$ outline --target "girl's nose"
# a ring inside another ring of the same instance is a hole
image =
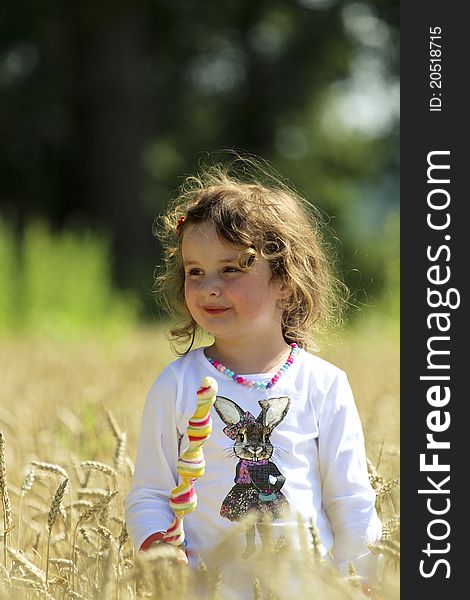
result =
[[[215,278],[208,278],[204,281],[203,288],[203,293],[208,296],[215,298],[220,296],[221,292],[220,286],[218,280]]]

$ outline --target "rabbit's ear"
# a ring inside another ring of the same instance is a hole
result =
[[[244,415],[243,411],[236,403],[229,399],[221,396],[217,396],[215,401],[214,406],[216,410],[223,422],[227,425],[234,425],[238,423]]]
[[[290,397],[279,397],[266,400],[262,400],[258,402],[262,409],[260,414],[256,420],[266,427],[272,430],[283,420],[289,409],[290,403]]]

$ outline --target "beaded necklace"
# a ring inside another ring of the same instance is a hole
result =
[[[289,356],[284,364],[280,368],[270,381],[266,382],[256,381],[247,379],[231,370],[215,359],[207,357],[207,360],[220,372],[233,379],[237,383],[251,388],[252,387],[259,390],[264,390],[272,388],[293,363],[300,349],[297,343],[290,343],[291,350]]]

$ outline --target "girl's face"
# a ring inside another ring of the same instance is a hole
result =
[[[255,343],[273,338],[273,335],[281,335],[281,325],[282,309],[278,307],[278,301],[288,295],[281,283],[271,280],[271,270],[267,260],[259,257],[247,271],[240,270],[239,257],[244,248],[219,239],[215,228],[209,221],[196,225],[188,225],[184,231],[182,243],[182,255],[185,274],[185,300],[190,313],[198,325],[215,337],[216,341],[229,341],[241,343]]]

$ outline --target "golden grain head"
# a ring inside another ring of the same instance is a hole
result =
[[[69,481],[68,478],[59,484],[59,485],[53,497],[47,519],[47,525],[50,531],[51,530],[55,522],[60,510],[60,506],[64,496],[65,490]]]
[[[44,342],[7,345],[0,341],[0,351],[9,377],[0,384],[5,398],[23,397],[28,401],[14,403],[9,407],[8,440],[0,432],[0,468],[3,521],[14,528],[0,542],[8,541],[7,562],[0,554],[0,590],[10,589],[15,600],[34,598],[86,600],[90,598],[119,598],[123,600],[148,600],[158,594],[166,600],[189,600],[194,597],[194,587],[188,583],[193,576],[198,578],[201,600],[224,599],[224,571],[209,562],[192,571],[185,570],[185,581],[178,587],[177,572],[157,558],[142,556],[132,548],[124,519],[123,502],[129,488],[133,471],[141,409],[147,389],[149,373],[164,367],[170,355],[162,355],[161,364],[155,365],[155,333],[141,332],[125,346],[128,350],[110,360],[107,348],[92,343],[65,348]],[[325,356],[349,372],[362,414],[372,413],[365,432],[370,451],[369,471],[382,514],[384,537],[371,551],[384,557],[386,573],[395,582],[399,581],[399,541],[400,523],[398,498],[399,438],[398,418],[390,409],[390,403],[399,397],[399,382],[394,370],[398,362],[395,350],[380,334],[380,347],[360,338],[348,338],[336,356]],[[322,563],[318,564],[298,559],[285,539],[280,536],[273,540],[274,585],[267,583],[260,558],[260,570],[253,573],[251,597],[258,599],[295,600],[302,595],[293,586],[290,574],[281,578],[283,565],[294,565],[296,584],[307,599],[315,589],[314,598],[348,600],[360,599],[354,572],[344,581]],[[80,425],[75,435],[54,417],[65,409],[75,416]],[[315,548],[321,543],[313,522],[304,533],[305,548]],[[379,591],[380,600],[398,600],[398,584]],[[220,545],[221,561],[233,559],[233,547]],[[103,398],[112,398],[113,405],[106,413],[101,409]],[[130,427],[124,433],[114,416],[113,411]],[[50,547],[49,578],[45,571],[48,543]],[[10,427],[14,434],[14,451],[6,453],[11,442]],[[364,376],[370,373],[381,373],[380,380]],[[34,393],[25,387],[28,381],[34,381]],[[81,460],[74,457],[93,457],[97,460]],[[5,503],[5,490],[12,493]],[[43,459],[31,461],[31,456]],[[5,518],[5,506],[10,516]]]
[[[67,472],[61,465],[42,461],[31,461],[31,466],[35,467],[39,470],[60,475],[65,479],[69,479],[69,476]]]
[[[80,463],[80,467],[85,470],[94,470],[103,473],[112,477],[116,477],[116,473],[115,469],[108,465],[104,463],[97,461],[93,461],[84,461]]]

